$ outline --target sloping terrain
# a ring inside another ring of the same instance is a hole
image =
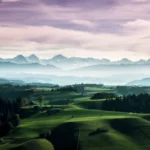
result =
[[[128,149],[145,150],[150,148],[150,141],[149,137],[150,133],[150,122],[144,119],[139,116],[132,115],[128,113],[112,112],[103,111],[97,110],[77,109],[76,107],[72,107],[61,112],[57,114],[50,116],[45,112],[40,113],[40,112],[34,115],[29,118],[22,120],[21,125],[17,129],[12,132],[11,136],[15,136],[15,137],[20,139],[25,137],[30,139],[38,137],[40,133],[46,130],[52,130],[52,135],[50,139],[56,150],[63,150],[69,147],[74,146],[70,149],[72,149],[78,145],[78,149],[85,150],[99,150],[97,149],[107,150],[118,149],[116,150]],[[21,143],[17,144],[10,142],[0,147],[3,150],[12,148],[19,147]]]

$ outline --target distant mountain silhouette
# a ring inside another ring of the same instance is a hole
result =
[[[150,86],[150,78],[142,78],[144,79],[132,81],[128,83],[127,84],[127,85],[132,86]]]
[[[10,60],[10,62],[12,62],[18,64],[25,64],[29,63],[27,59],[22,55],[19,55]]]
[[[26,72],[31,73],[31,72],[34,73],[38,73],[42,72],[41,73],[45,72],[46,73],[50,72],[52,73],[56,73],[60,71],[61,71],[61,69],[57,67],[56,67],[53,65],[42,65],[38,63],[34,63],[22,64],[18,64],[10,62],[0,62],[0,66],[1,70],[2,71],[6,73],[10,72],[23,73],[28,73]]]
[[[29,62],[32,63],[40,63],[40,59],[34,54],[33,54],[28,57],[26,57]]]
[[[126,58],[124,58],[120,60],[115,62],[117,64],[132,64],[135,63],[130,60]]]
[[[26,84],[21,80],[10,80],[2,78],[0,78],[0,84],[10,84],[21,85]]]
[[[150,64],[150,59],[146,60],[148,61],[142,59],[137,61],[132,61],[126,58],[120,59],[122,60],[115,61],[111,61],[108,59],[103,58],[103,59],[88,58],[72,57],[69,58],[62,55],[61,54],[57,55],[50,59],[42,59],[38,58],[35,54],[33,54],[27,57],[23,56],[24,55],[19,55],[15,57],[10,59],[6,59],[0,58],[0,62],[10,62],[18,64],[26,64],[37,63],[43,65],[53,65],[59,68],[67,70],[70,69],[74,69],[91,66],[98,65],[132,65],[134,64],[141,65],[145,64],[144,65]]]
[[[141,59],[135,63],[140,64],[149,64],[150,62],[150,61],[148,61],[146,62],[145,60]]]
[[[60,61],[68,59],[68,58],[62,55],[58,55],[54,56],[51,60]]]
[[[56,84],[47,83],[35,82],[31,82],[19,80],[15,80],[9,79],[0,78],[0,86],[1,84],[5,84],[18,85],[28,85],[41,86],[48,86],[46,87],[56,86]]]
[[[15,80],[22,80],[27,82],[50,83],[63,85],[67,84],[86,83],[102,83],[108,85],[124,85],[129,82],[131,81],[138,80],[143,78],[150,77],[150,64],[139,64],[135,63],[131,64],[123,64],[128,61],[126,60],[118,64],[110,62],[109,64],[103,63],[105,64],[88,65],[94,62],[95,63],[99,62],[101,60],[90,58],[85,59],[73,57],[75,58],[69,58],[55,57],[55,58],[53,63],[56,65],[48,64],[44,64],[40,59],[40,63],[23,63],[21,64],[9,62],[0,62],[0,78],[7,78]],[[81,68],[78,64],[78,68],[74,69],[69,69],[67,70],[61,69],[63,65],[63,67],[69,65],[73,64],[75,63],[82,64],[86,64],[86,66],[82,67]],[[147,85],[149,81],[145,79],[142,83],[138,81],[138,83],[129,83],[132,85]],[[63,62],[61,63],[55,63],[58,59]],[[104,60],[102,61],[106,62],[110,61]],[[56,67],[60,65],[61,68]],[[52,60],[53,59],[50,59],[52,64]]]

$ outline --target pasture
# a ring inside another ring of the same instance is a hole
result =
[[[48,91],[39,91],[33,95],[33,100],[38,102],[37,99],[40,94],[44,95],[45,99],[45,106],[42,111],[38,111],[28,117],[21,119],[20,125],[15,129],[7,136],[3,138],[6,144],[0,144],[0,150],[31,150],[49,150],[63,150],[67,149],[78,150],[124,150],[128,149],[131,150],[146,150],[150,149],[150,120],[149,122],[150,114],[141,114],[125,112],[105,111],[101,110],[89,109],[90,105],[101,105],[101,102],[106,100],[105,99],[93,100],[90,99],[91,92],[94,93],[101,91],[109,91],[113,89],[95,89],[87,88],[84,96],[77,93],[72,92],[68,93],[54,92],[52,93]],[[60,100],[69,99],[74,100],[66,105],[57,104],[52,106],[46,104],[50,101]],[[47,140],[39,137],[40,133],[51,130],[53,134]],[[46,112],[52,107],[55,108],[64,106],[65,108],[56,113],[50,115]],[[32,107],[26,107],[22,108],[26,113],[32,110]]]

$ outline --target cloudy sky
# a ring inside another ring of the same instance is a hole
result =
[[[62,54],[66,56],[94,57],[97,58],[108,58],[112,60],[117,60],[126,57],[132,60],[142,59],[146,59],[150,58],[150,0],[0,0],[0,57],[13,57],[18,54],[29,55],[33,53],[42,58],[50,58],[57,54]]]

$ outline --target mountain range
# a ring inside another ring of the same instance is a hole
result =
[[[132,86],[150,86],[150,78],[144,78],[140,80],[135,80],[128,83],[125,85]]]
[[[47,83],[33,82],[28,82],[20,80],[14,80],[2,78],[0,78],[0,85],[3,84],[1,85],[5,84],[18,85],[32,85],[42,87],[42,86],[46,87],[50,87],[57,86],[55,84]]]
[[[17,74],[24,73],[28,73],[35,74],[39,73],[46,74],[59,74],[62,70],[59,68],[53,65],[44,65],[37,63],[24,63],[20,64],[22,63],[6,62],[0,62],[0,74],[3,75],[1,74],[6,74],[6,76],[11,73],[19,73]],[[16,59],[15,57],[15,60],[19,60],[21,59]],[[25,62],[23,59],[21,62]]]
[[[142,81],[142,84],[138,81],[130,83],[128,82],[146,78],[150,78],[150,59],[146,60],[132,61],[126,58],[118,61],[111,61],[107,59],[82,58],[78,57],[71,57],[69,58],[62,55],[57,55],[52,58],[48,59],[41,59],[33,54],[27,57],[20,55],[13,58],[7,59],[0,59],[0,78],[12,80],[21,80],[27,83],[31,83],[35,82],[42,83],[49,83],[63,85],[69,84],[90,83],[100,83],[108,85],[126,85],[127,83],[131,85],[145,85],[150,81]]]
[[[17,55],[16,57],[7,59],[0,58],[0,62],[8,62],[18,64],[26,64],[37,63],[43,65],[52,65],[65,70],[71,69],[75,69],[85,67],[96,65],[127,65],[138,64],[136,65],[150,64],[150,59],[146,60],[141,59],[141,60],[136,61],[132,61],[126,58],[120,59],[122,60],[115,61],[111,61],[108,59],[103,58],[103,59],[88,58],[72,57],[69,58],[62,55],[57,55],[52,58],[48,59],[41,59],[36,56],[36,55],[33,54],[27,57],[26,57],[22,55]]]

